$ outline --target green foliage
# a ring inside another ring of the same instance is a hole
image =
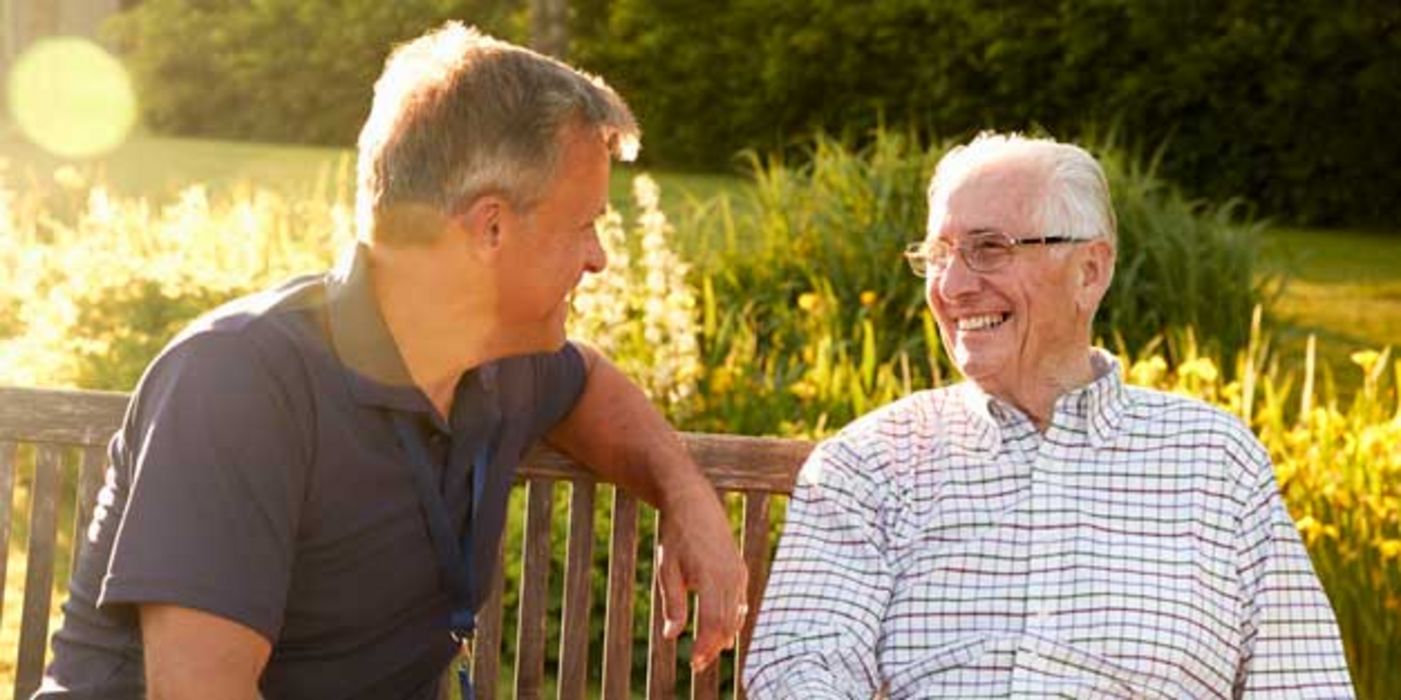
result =
[[[1153,338],[1176,329],[1193,328],[1213,356],[1234,357],[1247,343],[1252,308],[1271,299],[1268,291],[1276,280],[1261,263],[1261,233],[1264,223],[1252,220],[1235,199],[1221,204],[1189,200],[1155,175],[1156,160],[1147,166],[1111,145],[1097,150],[1109,180],[1119,224],[1119,251],[1114,280],[1096,321],[1096,333],[1104,339],[1119,338],[1131,349],[1139,349]],[[1166,350],[1173,361],[1179,359],[1171,343]]]
[[[339,0],[335,3],[294,0],[145,0],[112,19],[105,30],[126,60],[137,81],[144,117],[149,126],[173,133],[254,140],[351,145],[368,111],[373,83],[392,47],[450,19],[466,19],[500,35],[515,36],[521,18],[516,3],[490,0]]]
[[[79,300],[74,331],[79,337],[101,339],[100,342],[83,344],[74,348],[76,380],[79,386],[118,390],[134,387],[153,357],[182,329],[201,314],[249,290],[225,289],[217,290],[198,286],[180,290],[170,290],[154,279],[133,278],[113,286],[86,291]]]
[[[1401,148],[1390,127],[1401,103],[1401,4],[1273,0],[1153,2],[1146,0],[1069,0],[1062,2],[947,0],[884,0],[878,3],[801,0],[614,0],[606,5],[606,18],[577,16],[575,58],[610,78],[632,101],[650,135],[645,154],[661,163],[724,166],[738,149],[787,147],[792,136],[819,128],[864,132],[881,120],[946,135],[1041,126],[1069,135],[1086,124],[1117,122],[1148,144],[1171,142],[1162,174],[1202,197],[1245,196],[1271,213],[1317,223],[1394,221],[1401,212],[1401,182],[1393,173]]]

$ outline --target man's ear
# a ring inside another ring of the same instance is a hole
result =
[[[1085,243],[1082,255],[1078,256],[1076,271],[1077,291],[1076,289],[1077,304],[1083,310],[1091,313],[1096,309],[1107,292],[1113,277],[1115,258],[1114,245],[1109,241],[1102,238]]]
[[[468,245],[475,249],[493,251],[501,244],[501,222],[507,205],[500,197],[489,194],[478,197],[465,206],[454,211],[452,219],[465,232]]]

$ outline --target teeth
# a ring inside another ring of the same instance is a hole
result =
[[[958,320],[957,325],[959,330],[979,330],[989,328],[1001,324],[1005,319],[1004,314],[990,314],[978,316],[962,318]]]

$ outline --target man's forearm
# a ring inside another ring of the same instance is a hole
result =
[[[588,368],[586,384],[578,402],[570,413],[548,436],[548,441],[588,467],[604,479],[617,484],[640,498],[665,511],[681,502],[690,502],[697,494],[713,494],[710,485],[688,454],[680,438],[644,394],[611,363],[587,346],[578,346]]]

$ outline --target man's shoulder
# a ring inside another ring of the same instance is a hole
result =
[[[937,389],[920,391],[880,407],[854,420],[835,434],[822,441],[820,448],[829,452],[839,452],[863,463],[868,470],[898,472],[903,470],[903,462],[915,455],[932,454],[936,446],[944,437],[949,426],[963,423],[961,398],[956,387],[945,387]]]
[[[1125,410],[1137,426],[1154,425],[1163,428],[1172,428],[1197,434],[1236,438],[1249,437],[1251,433],[1241,418],[1223,408],[1194,397],[1139,386],[1124,386],[1129,401]]]
[[[906,440],[917,434],[938,434],[944,426],[961,418],[963,405],[959,387],[955,385],[919,391],[875,409],[851,422],[833,437],[837,439],[899,441]]]
[[[296,277],[275,287],[234,299],[200,316],[175,336],[148,366],[136,389],[135,398],[151,400],[155,395],[179,391],[211,392],[211,397],[232,390],[244,394],[255,391],[260,384],[283,383],[290,378],[302,375],[302,359],[316,336],[314,309],[325,301],[321,275]]]
[[[1170,439],[1177,442],[1186,441],[1194,446],[1215,449],[1220,458],[1216,465],[1225,470],[1222,476],[1243,484],[1256,482],[1272,469],[1267,451],[1242,418],[1220,407],[1194,397],[1144,387],[1128,386],[1124,388],[1129,396],[1127,429],[1131,438],[1147,439],[1150,445],[1153,440]]]
[[[172,346],[197,336],[210,335],[269,337],[284,333],[291,327],[305,323],[302,313],[324,307],[325,299],[324,275],[304,275],[289,279],[277,286],[235,298],[198,317],[177,335],[172,342]]]

